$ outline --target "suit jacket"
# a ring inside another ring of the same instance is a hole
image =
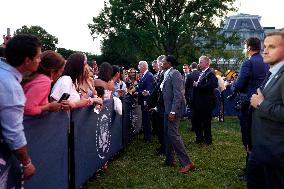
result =
[[[198,80],[199,76],[201,72],[197,70],[193,70],[190,74],[188,74],[186,79],[185,86],[185,96],[187,104],[189,105],[190,99],[192,99],[193,86],[193,82]]]
[[[282,66],[278,72],[271,80],[267,85],[262,91],[264,97],[264,101],[260,104],[259,108],[253,111],[252,128],[252,151],[259,161],[270,161],[277,163],[281,162],[283,166],[284,160],[284,66]]]
[[[184,74],[186,73],[182,74],[182,78],[184,81],[185,83],[187,78],[187,77],[189,74],[190,73],[186,74]]]
[[[157,108],[160,113],[164,113],[164,104],[162,95],[161,91],[160,86],[164,78],[164,72],[162,72],[158,74],[157,73],[156,78],[157,78],[154,85],[152,92],[150,94],[148,99],[147,100],[147,104],[149,108],[152,108],[157,107]]]
[[[162,90],[163,97],[165,110],[165,114],[169,114],[171,112],[175,112],[175,113],[177,117],[181,117],[184,115],[185,109],[184,87],[184,82],[180,73],[178,70],[172,68],[167,76],[166,76]]]
[[[216,105],[216,103],[217,99],[215,94],[215,90],[218,86],[218,80],[217,78],[210,68],[209,67],[201,77],[197,86],[193,88],[193,97],[191,102],[190,103],[193,108],[193,109],[197,110],[206,111],[212,111]]]
[[[138,104],[143,105],[145,100],[147,100],[148,96],[144,96],[142,95],[142,91],[146,90],[150,92],[150,94],[152,90],[154,85],[154,78],[152,73],[148,71],[146,73],[141,79],[138,84],[137,93],[138,91]]]
[[[250,59],[245,60],[242,64],[236,81],[233,86],[232,90],[236,92],[244,93],[245,99],[243,100],[249,101],[252,95],[256,92],[257,88],[259,88],[263,81],[267,73],[269,68],[268,65],[263,62],[263,58],[262,57],[258,52],[250,57]]]

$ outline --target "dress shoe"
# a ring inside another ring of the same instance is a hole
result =
[[[195,166],[194,163],[190,163],[184,167],[181,168],[179,172],[183,174],[185,174],[189,172],[190,171],[194,171],[195,170]]]

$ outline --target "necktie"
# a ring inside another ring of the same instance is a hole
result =
[[[197,81],[199,83],[202,78],[204,74],[204,72],[201,72]]]
[[[264,89],[266,85],[266,84],[270,78],[270,77],[272,73],[269,71],[268,72],[260,87],[260,89]]]

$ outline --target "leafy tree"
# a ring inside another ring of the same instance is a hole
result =
[[[41,40],[42,44],[42,50],[56,50],[56,44],[58,44],[58,38],[48,33],[46,30],[39,26],[34,26],[28,27],[25,25],[15,31],[15,35],[18,34],[24,34],[22,33],[28,34],[32,34],[36,36]]]
[[[76,52],[78,52],[73,50],[62,48],[57,48],[57,52],[60,54],[66,59],[72,54]],[[81,52],[84,53],[85,53],[87,57],[88,61],[95,60],[100,60],[96,62],[100,63],[102,62],[100,61],[102,61],[100,56],[92,54],[85,52]]]
[[[61,48],[57,48],[57,52],[60,54],[66,59],[72,54],[75,52],[77,52],[69,49]]]
[[[161,54],[173,54],[179,57],[181,62],[185,62],[192,58],[196,58],[201,52],[201,47],[195,45],[196,38],[207,37],[210,31],[216,29],[217,20],[220,19],[230,11],[235,10],[233,6],[234,0],[109,0],[108,4],[105,2],[104,8],[98,16],[93,18],[93,23],[88,25],[92,35],[99,35],[104,37],[102,53],[109,53],[114,50],[118,56],[133,56],[135,60],[147,59],[151,60]]]

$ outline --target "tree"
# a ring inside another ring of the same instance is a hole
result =
[[[57,52],[60,54],[66,59],[72,54],[76,52],[76,51],[71,50],[69,49],[61,48],[57,48]]]
[[[140,58],[147,59],[147,57],[156,57],[161,54],[173,54],[177,56],[184,56],[181,61],[196,53],[188,51],[184,55],[185,49],[199,51],[199,47],[196,47],[194,40],[198,37],[207,37],[209,31],[217,28],[217,20],[222,18],[230,11],[235,11],[233,4],[235,0],[147,0],[109,0],[108,4],[105,2],[104,8],[98,16],[93,18],[93,23],[88,25],[92,35],[101,35],[104,39],[104,44],[123,44],[123,50],[128,52],[123,54],[120,49],[116,52],[121,55],[135,53],[136,59]]]
[[[68,49],[62,48],[57,48],[57,53],[61,54],[65,59],[69,59],[67,58],[72,54],[76,52],[79,52],[77,51],[72,50]],[[85,52],[81,52],[85,54],[86,54],[87,58],[88,61],[97,60],[98,63],[101,63],[101,57],[97,55],[92,54]]]
[[[23,28],[18,29],[15,31],[15,35],[18,34],[32,34],[36,36],[41,40],[42,44],[42,51],[49,50],[56,50],[56,44],[58,44],[58,38],[48,33],[46,30],[39,26],[34,26],[28,27],[25,25],[21,27]]]

